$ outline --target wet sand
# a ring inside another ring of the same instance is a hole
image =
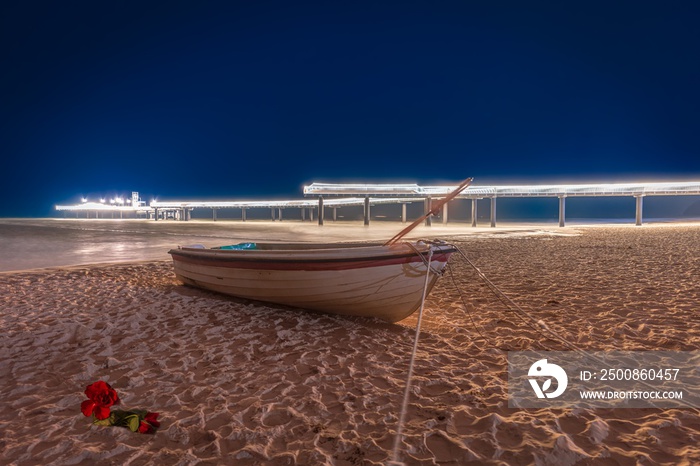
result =
[[[159,260],[114,264],[77,266],[0,274],[0,433],[0,463],[7,464],[248,464],[299,465],[324,464],[384,464],[390,460],[416,322],[415,315],[395,325],[367,319],[323,315],[240,301],[178,284],[169,261]],[[426,304],[400,458],[405,464],[610,465],[695,464],[700,462],[700,411],[692,409],[510,409],[506,399],[506,351],[532,349],[566,350],[560,343],[545,338],[508,311],[461,258],[453,256],[450,273],[441,278]],[[700,225],[679,225],[488,229],[451,228],[429,230],[458,244],[478,267],[515,302],[584,350],[697,350],[700,344]],[[95,427],[79,412],[85,386],[101,378],[117,389],[124,407],[161,412],[162,426],[155,436],[137,435],[124,429]],[[356,231],[330,227],[324,231],[334,240],[355,239]]]

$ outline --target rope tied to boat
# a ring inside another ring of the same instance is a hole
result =
[[[454,246],[459,253],[476,272],[478,275],[502,303],[512,312],[522,319],[525,323],[542,336],[551,338],[560,342],[571,351],[593,360],[603,365],[607,364],[606,361],[580,348],[569,341],[547,325],[542,319],[537,320],[529,315],[526,311],[496,286],[466,255],[460,248]],[[680,403],[684,404],[686,408],[690,408],[696,412],[700,412],[700,409],[685,400],[680,400]],[[659,388],[639,379],[638,383],[651,390],[655,390]]]
[[[433,245],[446,245],[448,244],[437,240],[432,241],[422,240],[422,242],[429,245],[429,252],[430,257],[426,258],[425,254],[418,249],[413,243],[409,242],[402,242],[414,251],[426,266],[429,270],[431,272],[438,276],[442,276],[444,273],[444,269],[442,270],[435,269],[432,265],[432,261]]]
[[[403,435],[403,426],[407,410],[410,393],[412,378],[417,350],[423,313],[429,283],[430,273],[432,268],[430,265],[432,261],[433,249],[431,246],[428,252],[427,264],[423,292],[417,321],[413,347],[411,355],[407,377],[399,419],[392,456],[392,460],[387,464],[392,465],[400,465],[405,464],[398,460],[399,450]],[[420,252],[418,256],[423,257]]]
[[[584,351],[573,344],[568,340],[557,332],[553,330],[540,319],[538,320],[529,315],[526,311],[491,281],[467,256],[459,247],[455,246],[455,248],[461,256],[476,273],[498,299],[505,305],[508,310],[512,312],[524,322],[529,327],[544,336],[556,340],[572,351],[579,353],[584,353]]]
[[[452,268],[449,263],[447,263],[445,269],[449,269],[449,274],[453,285],[459,296],[462,303],[463,308],[465,312],[468,316],[471,322],[473,327],[476,332],[483,340],[488,341],[487,337],[485,336],[479,328],[470,311],[463,294],[456,281]],[[475,343],[476,348],[481,349],[481,347]]]

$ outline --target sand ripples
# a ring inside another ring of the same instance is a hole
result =
[[[0,338],[0,420],[2,461],[19,464],[220,464],[382,464],[390,459],[412,341],[415,316],[395,326],[370,320],[320,315],[238,301],[178,285],[167,261],[3,275],[0,282],[2,331]],[[553,465],[596,464],[674,464],[700,462],[700,416],[693,410],[616,409],[520,410],[506,408],[506,351],[538,348],[565,349],[516,318],[481,284],[467,264],[457,259],[451,265],[469,312],[465,312],[450,277],[441,279],[427,306],[417,359],[401,457],[409,464],[523,464]],[[460,239],[461,246],[489,277],[532,314],[582,348],[592,350],[697,350],[700,337],[697,319],[700,229],[694,228],[643,228],[586,229],[581,236],[528,236]],[[125,430],[93,427],[78,411],[84,387],[99,378],[116,387],[125,406],[162,412],[163,426],[155,436],[138,436]]]

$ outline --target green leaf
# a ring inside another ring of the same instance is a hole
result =
[[[140,420],[138,415],[136,415],[129,418],[129,429],[133,432],[137,432],[140,424]]]
[[[94,426],[95,425],[104,426],[111,426],[115,424],[115,414],[111,412],[109,417],[103,420],[97,420],[96,417],[93,421]]]

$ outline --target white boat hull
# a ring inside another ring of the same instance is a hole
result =
[[[377,246],[345,248],[294,250],[225,251],[221,250],[184,248],[172,251],[176,275],[183,283],[241,298],[267,302],[335,314],[382,318],[390,322],[400,321],[420,307],[425,282],[426,268],[429,247],[433,247],[433,257],[427,292],[432,288],[453,250],[451,246],[425,246],[413,249],[403,244],[390,247]]]

